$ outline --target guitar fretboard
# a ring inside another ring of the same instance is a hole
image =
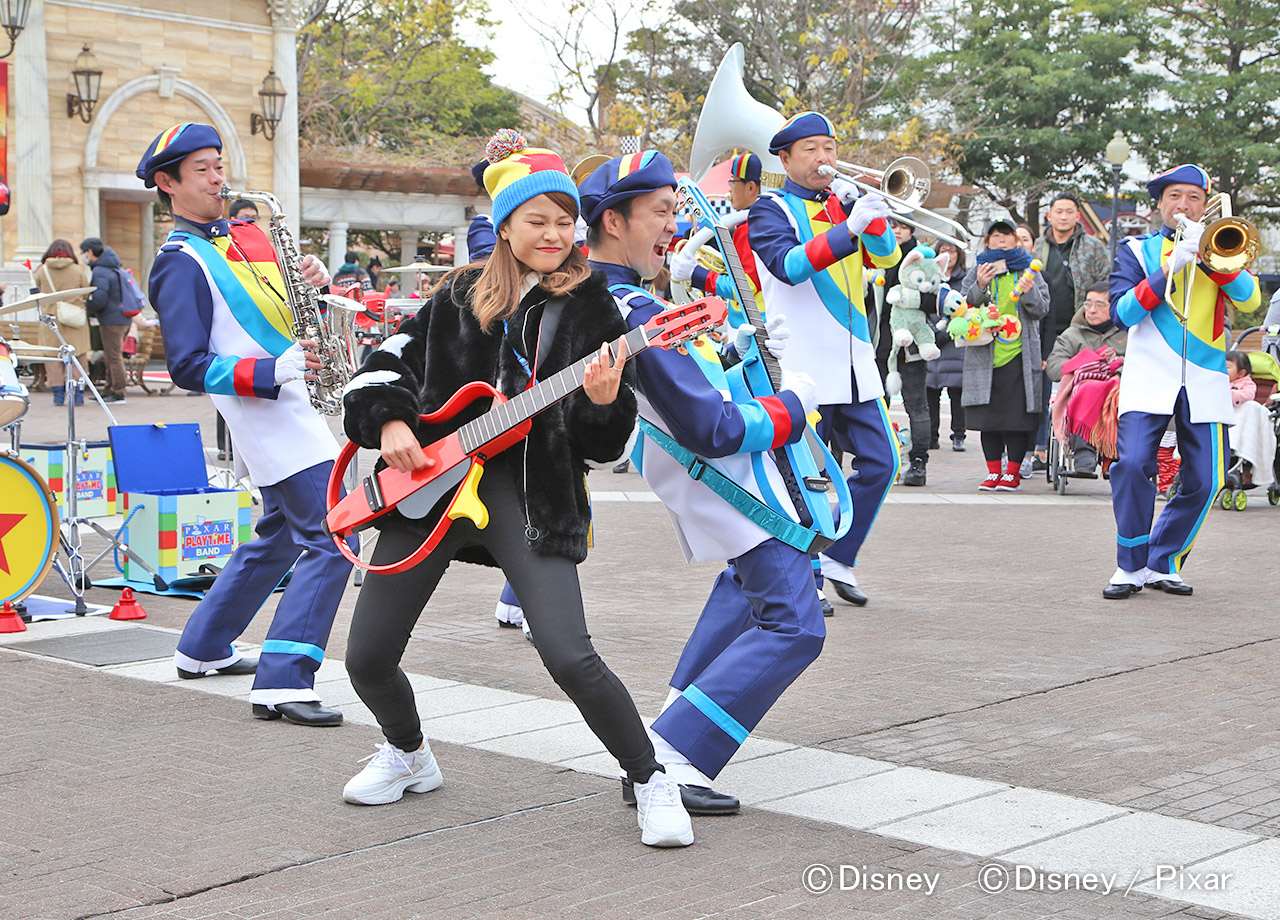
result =
[[[587,367],[597,358],[594,354],[574,363],[464,425],[458,431],[460,443],[465,452],[470,453],[534,416],[556,402],[570,395],[582,387]],[[627,361],[649,347],[644,328],[637,328],[610,344],[610,355],[616,358],[620,342],[626,342]]]
[[[730,230],[717,224],[714,228],[715,233],[745,314],[762,336],[765,330],[764,320],[759,311],[748,279],[733,241]],[[758,350],[775,392],[781,390],[781,367],[776,357],[762,345]]]

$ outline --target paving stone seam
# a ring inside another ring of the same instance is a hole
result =
[[[919,725],[935,720],[977,712],[1009,703],[1016,702],[1118,677],[1122,677],[1169,665],[1202,659],[1280,640],[1280,636],[1257,639],[1231,646],[1140,665],[1134,667],[1097,675],[1048,687],[1041,688],[964,708],[946,711],[883,726],[870,730],[816,741],[813,746],[820,749],[824,746],[858,738],[869,738],[881,733]]]
[[[135,911],[178,902],[209,893],[297,869],[304,869],[397,846],[401,844],[456,831],[469,829],[541,811],[591,800],[607,794],[602,791],[553,802],[543,803],[472,821],[421,831],[373,844],[297,862],[289,863],[178,893],[166,892],[171,896],[115,910],[79,915],[73,920],[94,920],[98,918],[123,916]]]
[[[300,868],[369,850],[395,845],[401,842],[451,830],[459,829],[519,815],[522,812],[534,811],[539,809],[555,807],[561,803],[548,803],[504,815],[495,816],[455,827],[439,828],[429,831],[424,831],[349,852],[329,855],[241,877],[167,899],[157,901],[152,904],[135,906],[118,911],[85,915],[75,920],[94,920],[92,918],[121,915],[131,910],[168,903],[183,898],[246,881],[289,868]],[[966,850],[933,843],[924,845],[936,849],[973,855],[982,855],[986,858],[999,859],[1001,854],[1012,853],[1029,845],[1037,845],[1047,840],[1057,839],[1087,829],[1136,813],[1146,813],[1136,809],[1125,809],[1122,814],[1111,815],[1063,829],[1029,842],[1025,841],[988,855],[972,853]],[[897,836],[887,831],[888,826],[916,817],[953,808],[967,801],[979,800],[991,796],[1007,793],[1008,790],[996,790],[989,793],[966,797],[963,801],[959,800],[951,801],[917,812],[910,816],[899,815],[887,822],[878,825],[873,829],[867,829],[867,832],[891,839],[912,839]],[[102,667],[84,664],[29,652],[22,652],[21,641],[5,647],[9,650],[18,652],[26,657],[34,658],[74,665],[83,669],[110,673],[114,668],[128,666],[124,665]],[[1209,853],[1202,857],[1189,862],[1188,866],[1222,858],[1225,854],[1255,846],[1267,844],[1272,838],[1259,838],[1242,844],[1230,846],[1224,849]],[[1207,657],[1222,652],[1261,644],[1276,640],[1269,638],[1239,644],[1230,648],[1216,650],[1192,655],[1182,656],[1160,664],[1167,664]],[[1158,666],[1158,664],[1153,664],[1118,672],[1112,675],[1102,675],[1062,686],[1066,687],[1099,680],[1112,676],[1118,676]],[[848,780],[832,784],[820,781],[819,785],[808,787],[798,792],[794,792],[771,801],[778,801],[794,795],[830,788],[844,784]],[[1181,898],[1171,893],[1161,892],[1147,892],[1154,896],[1180,902],[1213,907],[1201,901]],[[755,758],[750,762],[759,765],[784,754],[806,749],[803,747],[792,748]],[[807,750],[820,751],[829,756],[837,756],[856,757],[860,760],[875,760],[870,758],[838,752],[826,751],[816,746]],[[191,682],[177,680],[176,675],[172,680],[161,682],[172,685],[181,686],[185,689],[198,691],[203,688],[191,686]],[[1171,818],[1177,821],[1184,822],[1189,825],[1207,828],[1214,828],[1218,826],[1185,818]],[[892,770],[903,766],[889,761],[875,761],[885,766],[885,770],[875,771],[867,776],[893,771]],[[96,623],[94,628],[111,629],[127,628],[126,624],[110,624],[104,623],[99,627]],[[765,810],[785,814],[790,814],[771,807],[766,803],[752,803]],[[608,790],[567,801],[581,801],[597,795],[612,794]],[[820,818],[812,818],[839,827],[846,827],[845,823],[838,821],[826,821]],[[1058,688],[1051,688],[1023,695],[1028,696],[1042,695]],[[1076,796],[1067,796],[1066,798],[1076,799],[1083,803],[1102,804]],[[1009,789],[1016,791],[1025,789],[1030,792],[1039,791],[1028,787],[1010,786]],[[935,770],[927,770],[926,772],[950,776],[943,771]],[[524,758],[541,762],[549,762],[535,756]],[[505,752],[509,756],[525,756],[515,751]],[[127,674],[119,674],[116,676],[126,676],[146,680],[150,679]],[[982,709],[996,704],[994,702],[973,708]],[[336,659],[325,663],[335,666],[341,663]],[[506,703],[488,707],[481,707],[486,709],[501,708]],[[483,689],[480,685],[462,685]],[[166,629],[165,631],[173,633],[178,631]],[[585,769],[583,772],[599,772]],[[155,661],[162,661],[165,659],[155,659]],[[1052,871],[1050,868],[1043,871]],[[158,627],[148,627],[154,629]]]

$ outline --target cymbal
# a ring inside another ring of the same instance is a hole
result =
[[[406,265],[398,266],[385,267],[380,270],[382,272],[420,272],[424,273],[441,272],[447,272],[456,266],[451,266],[437,265],[425,263],[411,263]]]
[[[570,174],[575,185],[580,185],[596,169],[610,159],[606,154],[592,154],[581,159],[573,168]]]
[[[55,353],[59,352],[60,346],[49,346],[41,345],[20,340],[14,340],[2,339],[12,350],[17,351]]]
[[[85,295],[90,294],[96,290],[96,286],[86,287],[33,295],[11,304],[0,307],[0,315],[27,309],[48,302],[55,302],[61,300],[69,300]]]

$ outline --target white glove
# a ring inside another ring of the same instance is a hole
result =
[[[299,268],[302,279],[307,283],[315,287],[324,287],[331,283],[331,278],[324,264],[314,254],[309,254],[301,261]]]
[[[740,356],[744,355],[750,347],[751,341],[756,332],[756,328],[751,323],[746,323],[736,327],[733,342],[734,350]]]
[[[1185,238],[1179,241],[1170,256],[1170,270],[1175,273],[1183,270],[1189,265],[1193,265],[1198,259],[1199,242]]]
[[[671,256],[669,267],[672,281],[687,282],[691,280],[693,270],[697,265],[697,257],[698,247],[690,243],[686,243],[680,250]]]
[[[806,417],[814,412],[819,405],[815,382],[807,373],[789,370],[784,368],[782,374],[781,385],[783,389],[792,391],[799,399]]]
[[[580,215],[575,222],[574,242],[576,246],[581,246],[585,243],[588,233],[588,225]]]
[[[842,204],[848,206],[861,196],[862,192],[854,183],[840,176],[836,176],[828,187],[831,193],[836,196]]]
[[[300,345],[295,342],[283,353],[275,359],[274,383],[278,386],[297,380],[304,379],[305,369],[305,353]]]
[[[1179,215],[1177,220],[1182,232],[1182,241],[1192,241],[1198,250],[1205,227],[1203,223],[1191,221],[1183,215]]]
[[[791,333],[789,328],[786,324],[786,315],[779,313],[766,320],[765,327],[766,337],[764,343],[765,347],[772,353],[775,358],[780,359],[784,352]]]
[[[852,236],[856,236],[864,232],[873,221],[880,218],[888,219],[892,214],[885,199],[877,193],[868,193],[857,200],[847,220],[847,225]]]

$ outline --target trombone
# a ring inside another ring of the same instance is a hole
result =
[[[1245,218],[1233,215],[1231,199],[1228,193],[1222,192],[1210,198],[1200,221],[1204,225],[1198,251],[1198,258],[1209,271],[1216,273],[1235,273],[1248,268],[1258,256],[1260,249],[1260,234],[1255,225]],[[1184,285],[1183,308],[1189,311],[1196,274],[1196,264],[1192,263],[1182,270]],[[1170,272],[1166,280],[1165,300],[1183,325],[1187,324],[1187,314],[1175,306],[1172,299],[1175,273]],[[1181,241],[1185,231],[1193,222],[1180,213],[1176,219],[1178,224],[1172,242],[1175,249]]]
[[[922,202],[929,192],[931,185],[926,164],[914,157],[903,157],[893,162],[884,171],[866,170],[853,164],[837,161],[837,165],[845,170],[855,169],[861,173],[879,178],[881,185],[877,187],[825,164],[817,169],[823,175],[841,178],[867,193],[874,192],[883,196],[895,210],[894,219],[954,244],[963,251],[968,247],[969,231],[959,222],[923,207]],[[906,216],[903,211],[922,213],[956,230],[959,236],[953,236]]]

